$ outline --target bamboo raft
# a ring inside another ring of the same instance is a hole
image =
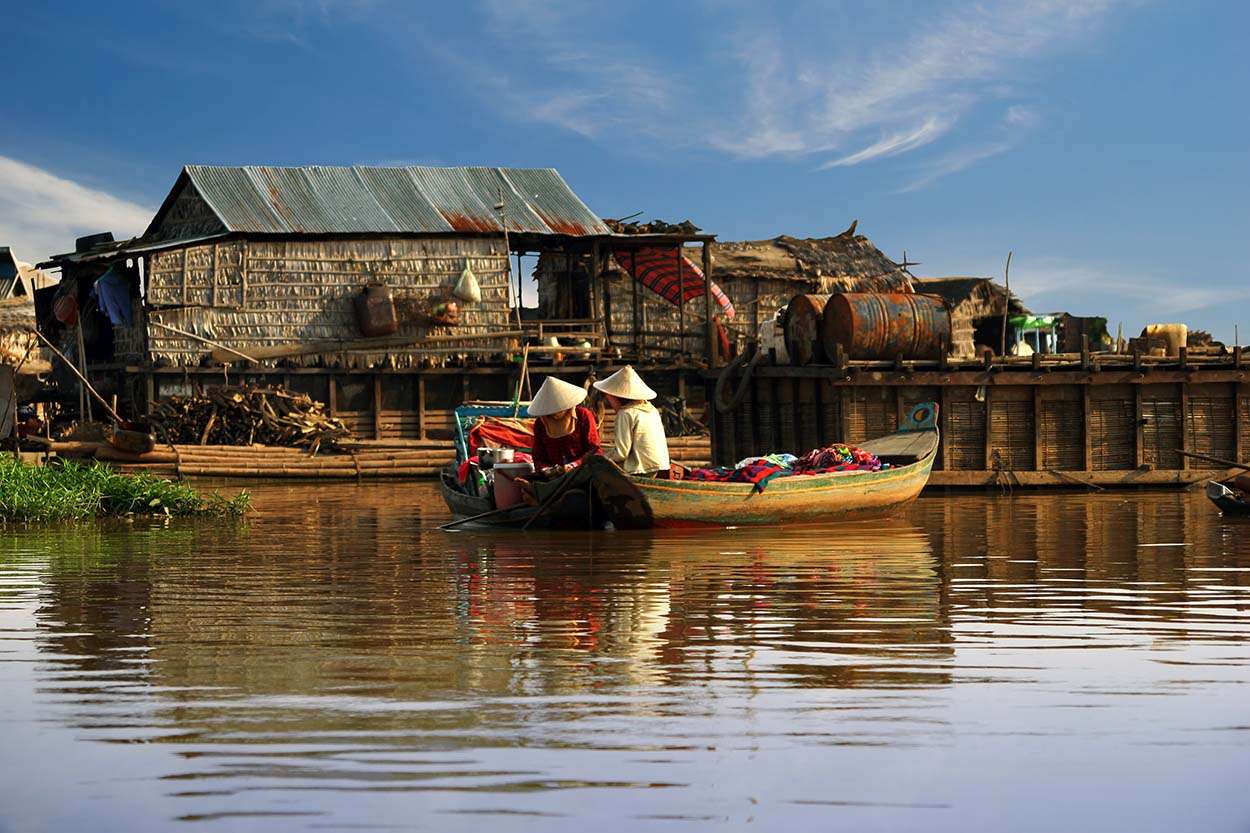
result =
[[[158,446],[153,452],[137,455],[121,452],[104,443],[53,443],[48,450],[61,456],[93,459],[105,462],[123,471],[145,471],[162,476],[179,477],[216,477],[270,479],[432,478],[457,457],[453,441],[378,442],[360,441],[347,444],[343,451],[323,451],[312,456],[305,449],[273,446],[174,445]],[[676,437],[669,440],[670,453],[674,460],[688,466],[706,465],[710,457],[710,440],[706,437]]]

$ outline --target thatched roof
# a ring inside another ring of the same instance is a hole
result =
[[[21,363],[21,374],[33,374],[47,372],[50,368],[35,333],[36,316],[32,298],[22,297],[0,300],[0,364],[16,367]]]
[[[1007,293],[1006,288],[987,277],[962,277],[914,278],[914,288],[917,293],[940,296],[950,304],[953,314],[975,318],[1002,314],[1002,299]],[[1017,296],[1011,293],[1008,310],[1010,315],[1025,314],[1029,312]]]
[[[911,276],[905,267],[891,260],[865,236],[855,234],[853,225],[847,231],[833,237],[817,238],[796,238],[784,235],[769,240],[711,243],[714,278],[749,278],[796,281],[819,284],[822,290],[897,292],[911,292]]]

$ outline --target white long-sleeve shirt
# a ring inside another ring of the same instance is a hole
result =
[[[653,405],[646,401],[628,405],[616,413],[614,445],[604,450],[607,457],[619,463],[626,472],[632,474],[647,474],[669,470],[670,461],[666,439],[660,413]]]

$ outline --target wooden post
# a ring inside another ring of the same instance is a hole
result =
[[[418,438],[424,440],[427,436],[426,401],[426,391],[425,384],[426,378],[424,374],[417,375],[417,403],[418,425]]]
[[[641,328],[639,310],[639,297],[636,264],[636,250],[630,250],[630,271],[632,287],[632,302],[633,342],[634,352],[636,361],[641,357]]]
[[[1179,365],[1182,369],[1186,369],[1188,365],[1187,346],[1182,345],[1178,349],[1178,357]]]
[[[1092,450],[1093,450],[1091,425],[1092,407],[1090,385],[1087,380],[1082,386],[1083,430],[1083,467],[1085,471],[1093,470]]]
[[[337,410],[337,377],[331,374],[328,378],[328,383],[327,408],[330,415],[334,415]]]
[[[849,434],[850,416],[852,393],[850,386],[843,385],[839,387],[840,402],[839,415],[840,421],[838,442],[843,443],[849,443]]]
[[[680,245],[676,248],[676,263],[678,282],[679,320],[679,336],[677,361],[680,364],[685,354],[686,348],[686,334],[684,326],[685,320],[683,258]]]
[[[705,290],[705,320],[707,335],[708,357],[708,367],[714,369],[718,366],[717,338],[715,324],[713,318],[712,269],[709,242],[705,240],[702,245],[702,261],[701,265],[704,276]]]
[[[951,438],[950,387],[943,384],[940,389],[940,411],[939,416],[941,428],[940,433],[941,455],[941,470],[950,470],[949,458]]]
[[[373,429],[374,439],[378,440],[382,439],[382,377],[378,374],[374,374],[372,379],[373,383]]]
[[[984,470],[993,470],[992,459],[992,386],[985,385],[984,406]]]
[[[1088,340],[1088,334],[1082,332],[1081,341],[1081,366],[1082,370],[1088,370],[1090,365],[1090,354]]]
[[[1241,370],[1242,366],[1242,347],[1239,345],[1235,345],[1233,349],[1234,368],[1237,370]]]
[[[1180,384],[1180,416],[1181,450],[1187,452],[1192,450],[1190,439],[1191,418],[1189,411],[1189,385],[1186,381]],[[1190,469],[1190,458],[1181,454],[1181,466],[1182,470]],[[1184,357],[1182,353],[1182,362]]]
[[[1042,470],[1045,466],[1045,455],[1043,425],[1044,413],[1044,404],[1042,394],[1042,387],[1034,384],[1033,389],[1034,435],[1034,470]],[[1034,353],[1035,358],[1038,353]]]
[[[154,410],[156,393],[155,377],[150,369],[144,372],[145,397],[146,401],[145,407],[145,411],[148,415],[152,414]]]
[[[1144,420],[1141,384],[1134,384],[1134,390],[1135,438],[1135,455],[1137,468],[1141,468],[1144,464]]]
[[[588,270],[589,306],[590,317],[598,320],[598,326],[604,326],[599,313],[600,304],[597,291],[599,279],[599,264],[600,244],[596,239],[592,244],[590,265]],[[606,335],[606,327],[602,330]]]

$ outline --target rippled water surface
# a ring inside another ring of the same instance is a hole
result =
[[[260,487],[249,524],[118,525],[0,531],[0,831],[293,830],[975,830],[1245,830],[1250,828],[1250,527],[1219,520],[1200,494],[928,495],[898,521],[867,526],[661,534],[448,534],[435,528],[448,517],[432,486]]]

